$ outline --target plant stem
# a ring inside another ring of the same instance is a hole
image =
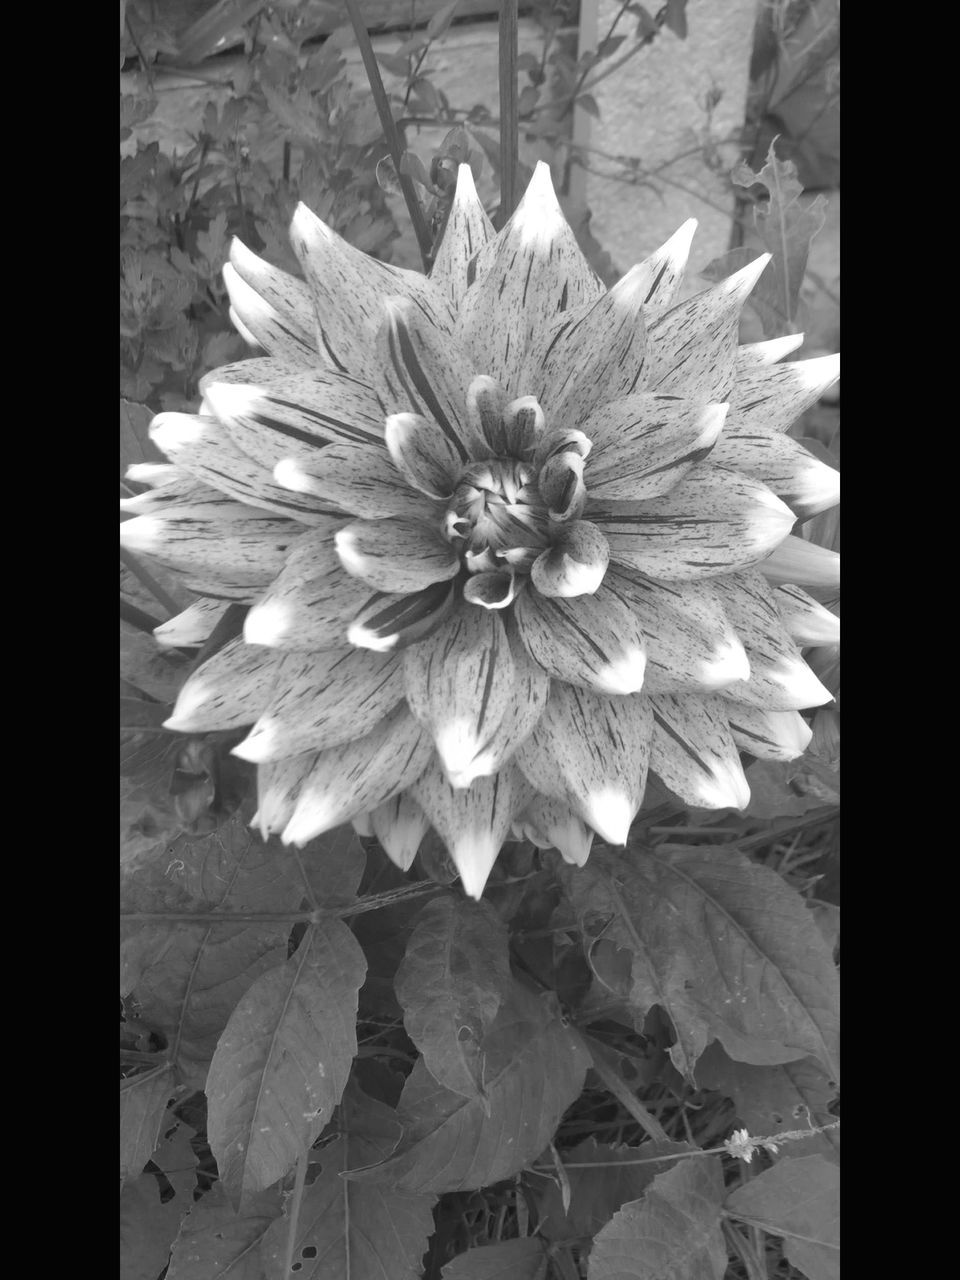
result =
[[[424,214],[418,199],[414,182],[410,176],[402,172],[401,166],[405,147],[394,120],[367,29],[359,7],[358,0],[346,0],[347,9],[357,39],[371,91],[383,131],[391,153],[398,179],[416,236],[425,272],[429,269],[430,263],[431,238]]]
[[[499,24],[499,83],[501,170],[501,199],[497,222],[498,230],[506,223],[517,205],[518,133],[518,0],[501,0]]]
[[[305,1139],[301,1144],[294,1187],[288,1214],[288,1231],[285,1246],[283,1273],[284,1280],[294,1277],[293,1265],[299,1216],[304,1191],[308,1160],[308,1149]]]

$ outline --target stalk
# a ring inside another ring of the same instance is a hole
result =
[[[518,0],[501,0],[499,24],[499,93],[500,115],[501,185],[501,199],[497,222],[498,230],[506,223],[517,205],[518,165]]]

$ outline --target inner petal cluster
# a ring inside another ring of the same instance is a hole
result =
[[[444,520],[444,534],[460,553],[465,568],[471,573],[497,569],[506,564],[516,569],[527,568],[549,542],[549,516],[537,488],[535,470],[530,463],[507,457],[474,462],[465,469],[453,493]]]

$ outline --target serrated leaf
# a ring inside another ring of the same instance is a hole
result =
[[[434,1227],[432,1210],[436,1197],[429,1195],[405,1195],[386,1187],[353,1183],[340,1176],[344,1171],[389,1156],[403,1132],[393,1109],[366,1096],[354,1083],[347,1088],[338,1123],[339,1136],[313,1155],[321,1167],[319,1175],[305,1190],[300,1208],[294,1258],[299,1265],[296,1280],[385,1280],[414,1280],[422,1274],[421,1261]],[[267,1233],[260,1249],[266,1280],[288,1280],[282,1268],[290,1221],[285,1217],[276,1221]]]
[[[778,1132],[831,1124],[835,1118],[827,1108],[837,1095],[836,1089],[821,1068],[809,1058],[774,1066],[755,1066],[730,1060],[718,1043],[709,1046],[697,1064],[696,1077],[698,1086],[719,1092],[733,1101],[738,1119],[751,1135],[770,1136]],[[791,1158],[817,1154],[833,1162],[839,1159],[839,1128],[781,1145],[777,1158]]]
[[[511,985],[507,928],[487,902],[475,902],[450,895],[425,905],[396,975],[395,990],[403,1010],[406,1029],[438,1084],[470,1099],[482,1095],[483,1065],[481,1043],[494,1020]]]
[[[559,872],[586,931],[599,937],[590,950],[595,971],[604,978],[603,964],[611,970],[610,987],[629,1002],[639,1026],[653,1004],[666,1010],[678,1035],[669,1053],[676,1068],[692,1080],[694,1065],[709,1041],[718,1038],[731,1057],[763,1066],[813,1055],[838,1080],[838,978],[833,959],[802,898],[773,871],[753,863],[736,850],[719,847],[663,847],[648,853],[632,850],[614,855],[599,851],[573,877],[566,866]],[[615,980],[626,962],[625,985]]]
[[[536,1237],[526,1237],[471,1249],[455,1258],[441,1269],[442,1280],[544,1280],[548,1273],[549,1259],[542,1242]]]
[[[625,1203],[638,1199],[657,1176],[672,1167],[672,1162],[659,1162],[651,1157],[677,1154],[695,1149],[686,1143],[645,1142],[639,1147],[602,1144],[591,1138],[564,1153],[563,1161],[570,1192],[570,1208],[564,1212],[561,1191],[556,1182],[550,1181],[540,1201],[540,1231],[551,1240],[593,1237]],[[598,1167],[576,1168],[580,1163]]]
[[[727,1255],[720,1226],[723,1180],[719,1158],[684,1160],[655,1179],[643,1199],[627,1203],[595,1237],[588,1268],[588,1280],[721,1280],[727,1268]]]
[[[302,1148],[313,1144],[339,1102],[356,1052],[356,1019],[359,989],[367,969],[361,948],[343,921],[331,918],[309,926],[295,955],[285,964],[258,977],[234,1009],[214,1053],[207,1082],[209,1140],[227,1193],[243,1207],[252,1196],[281,1179],[294,1165]]]
[[[817,1154],[780,1162],[732,1192],[723,1206],[729,1214],[784,1239],[784,1251],[788,1261],[810,1280],[840,1280],[839,1214],[840,1170]]]
[[[515,983],[483,1043],[485,1099],[466,1099],[438,1085],[420,1058],[405,1085],[397,1112],[404,1126],[404,1138],[398,1150],[385,1163],[353,1175],[360,1180],[385,1181],[399,1190],[416,1192],[476,1189],[514,1174],[542,1150],[553,1135],[562,1113],[580,1094],[589,1058],[578,1036],[564,1026],[555,1008]]]
[[[281,1196],[278,1190],[270,1190],[254,1198],[242,1214],[236,1213],[219,1183],[198,1201],[183,1221],[172,1251],[171,1259],[165,1280],[262,1280],[263,1275],[260,1254],[260,1244],[271,1225],[281,1212]]]
[[[138,1178],[157,1146],[159,1132],[169,1099],[176,1091],[172,1066],[164,1064],[150,1071],[120,1081],[120,1176],[122,1180]]]

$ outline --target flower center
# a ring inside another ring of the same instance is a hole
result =
[[[451,498],[444,522],[444,534],[460,552],[465,567],[472,573],[505,567],[527,568],[548,544],[549,519],[535,482],[535,471],[530,464],[510,458],[498,458],[471,464],[464,472]]]

